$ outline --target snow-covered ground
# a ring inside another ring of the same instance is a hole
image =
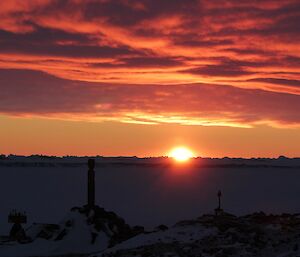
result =
[[[92,253],[96,256],[155,256],[160,253],[164,256],[279,256],[283,257],[297,256],[300,233],[299,218],[283,217],[283,223],[281,216],[274,219],[267,216],[268,224],[256,226],[251,217],[237,218],[231,216],[224,222],[231,225],[224,230],[224,226],[211,220],[213,216],[204,216],[200,219],[195,219],[205,213],[212,213],[217,204],[216,193],[220,188],[223,193],[222,206],[227,212],[240,215],[261,211],[275,214],[300,212],[299,188],[300,168],[300,160],[283,158],[275,159],[255,159],[251,160],[233,159],[197,159],[185,164],[177,164],[167,158],[148,159],[126,158],[96,158],[96,203],[107,210],[114,211],[131,225],[144,225],[149,232],[156,226],[162,224],[171,225],[180,220],[190,220],[170,227],[168,230],[142,234],[106,250],[109,245],[112,234],[106,229],[95,230],[86,217],[76,212],[68,212],[72,206],[83,206],[86,202],[86,188],[87,158],[66,158],[60,159],[14,157],[0,160],[0,202],[0,231],[2,235],[8,234],[9,228],[7,221],[7,215],[12,208],[27,212],[28,220],[27,229],[35,222],[60,224],[60,229],[53,234],[50,240],[39,238],[29,244],[7,243],[0,245],[0,256],[51,256],[69,253]],[[55,240],[64,229],[69,233],[61,240]],[[91,245],[91,233],[97,233],[96,243]],[[38,230],[39,225],[26,231],[33,234]],[[67,212],[66,218],[59,222]],[[67,224],[70,219],[71,228]]]
[[[262,213],[257,213],[243,217],[237,217],[230,215],[219,216],[205,215],[197,219],[181,222],[170,228],[164,231],[159,231],[147,234],[138,235],[135,237],[97,254],[93,254],[90,256],[105,257],[128,257],[141,256],[154,257],[158,256],[167,257],[225,257],[229,256],[240,257],[297,257],[300,253],[299,247],[300,243],[300,217],[296,215],[269,216]]]
[[[34,241],[24,244],[20,244],[16,242],[0,242],[0,256],[11,257],[36,257],[40,256],[67,257],[129,257],[140,256],[155,257],[159,256],[168,257],[230,257],[298,257],[300,253],[300,214],[267,215],[261,212],[239,217],[221,211],[217,216],[210,214],[203,215],[195,219],[181,221],[169,228],[165,226],[160,226],[151,231],[136,231],[123,222],[121,218],[98,207],[94,211],[85,206],[84,208],[74,208],[59,224],[59,229],[51,230],[42,230],[47,233],[27,233]]]
[[[123,241],[133,237],[139,233],[143,232],[143,230],[132,228],[120,217],[113,212],[109,212],[104,209],[97,206],[91,207],[85,206],[83,207],[73,207],[61,221],[57,224],[34,224],[26,230],[26,238],[22,238],[17,241],[6,238],[0,238],[0,256],[6,257],[51,256],[57,256],[69,254],[78,255],[83,254],[87,255],[94,252],[103,251]]]
[[[66,231],[65,237],[61,240],[48,240],[41,238],[37,238],[31,243],[21,244],[13,242],[4,243],[0,245],[0,256],[7,257],[30,256],[40,256],[59,255],[69,253],[69,254],[84,253],[88,253],[105,249],[108,247],[108,242],[109,238],[103,233],[100,233],[95,243],[96,244],[91,244],[91,232],[93,231],[91,227],[86,225],[85,219],[77,212],[70,212],[59,224],[64,227],[58,231],[57,230],[58,234]],[[70,220],[70,228],[65,229],[64,223]],[[30,228],[29,231],[26,231],[28,236],[30,236]]]
[[[152,159],[122,158],[98,158],[96,169],[96,203],[120,215],[131,225],[142,225],[149,228],[162,224],[170,225],[180,220],[196,217],[204,213],[210,213],[217,205],[216,193],[220,188],[223,193],[223,203],[224,209],[234,214],[241,215],[263,210],[268,213],[276,213],[287,212],[291,213],[300,212],[300,201],[298,197],[300,193],[300,159],[257,160],[223,159],[199,159],[188,164],[178,165],[164,158]],[[69,158],[59,159],[14,157],[8,160],[0,160],[0,234],[7,234],[9,230],[7,216],[10,210],[15,208],[27,212],[29,224],[33,222],[56,223],[74,206],[83,206],[86,202],[86,177],[87,173],[86,158]]]

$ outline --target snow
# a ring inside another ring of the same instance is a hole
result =
[[[90,255],[93,257],[122,257],[145,256],[151,257],[160,256],[189,256],[193,257],[197,256],[212,257],[226,256],[241,257],[295,257],[299,256],[299,252],[298,247],[300,243],[300,219],[295,215],[268,216],[262,213],[256,213],[242,217],[237,217],[230,215],[223,215],[217,216],[209,215],[203,216],[195,220],[185,221],[180,222],[168,230],[139,235],[122,243],[97,254]]]
[[[152,233],[139,235],[115,246],[107,250],[107,252],[112,252],[123,249],[127,249],[136,248],[141,246],[152,245],[156,243],[172,243],[178,241],[188,243],[193,237],[193,240],[198,240],[206,236],[215,234],[218,231],[214,228],[210,229],[206,229],[202,226],[197,225],[195,226],[175,227],[164,231],[154,232]]]
[[[91,245],[91,233],[93,230],[92,226],[87,225],[86,219],[83,215],[78,212],[71,211],[60,223],[60,226],[64,229],[66,229],[66,236],[61,240],[48,240],[37,238],[31,243],[26,244],[22,244],[14,243],[13,247],[10,243],[5,244],[0,247],[0,256],[12,257],[27,256],[46,256],[53,255],[72,254],[76,254],[89,253],[106,249],[108,246],[109,237],[103,232],[100,232],[96,239],[95,243]],[[68,221],[71,221],[71,226],[67,227],[63,225]]]
[[[146,159],[130,158],[104,158],[98,157],[96,163],[96,203],[119,214],[131,225],[142,225],[149,228],[162,224],[170,225],[179,220],[190,218],[209,212],[216,207],[216,191],[222,189],[224,205],[229,212],[241,215],[261,210],[270,213],[277,213],[286,212],[291,213],[300,212],[299,201],[295,196],[300,194],[299,180],[300,176],[299,170],[300,164],[299,159],[257,159],[253,160],[231,159],[198,159],[190,165],[177,165],[165,158],[150,158]],[[87,158],[81,158],[69,157],[56,159],[15,157],[10,159],[0,160],[0,180],[5,181],[0,188],[0,199],[1,203],[0,218],[0,234],[7,234],[10,227],[7,221],[7,214],[14,208],[27,212],[29,225],[33,222],[44,223],[56,223],[73,206],[83,206],[86,202],[86,186]],[[243,166],[231,166],[234,164]],[[265,165],[264,167],[254,165]]]
[[[198,217],[204,213],[211,213],[217,205],[216,191],[222,189],[222,208],[231,213],[242,215],[258,211],[275,214],[300,212],[299,198],[300,192],[299,182],[300,159],[281,158],[277,159],[197,159],[186,165],[177,165],[166,158],[108,158],[98,157],[96,161],[96,203],[119,214],[131,225],[144,225],[148,231],[160,224],[171,225],[180,220]],[[86,189],[87,157],[48,158],[35,156],[30,158],[14,156],[0,161],[0,180],[5,181],[0,188],[0,234],[7,235],[11,226],[7,222],[7,215],[12,208],[28,212],[27,234],[37,235],[42,225],[31,226],[32,222],[56,224],[64,214],[69,213],[60,223],[61,229],[49,240],[38,238],[30,244],[7,243],[0,245],[0,256],[7,257],[47,256],[74,253],[96,253],[100,256],[107,247],[109,238],[114,233],[114,227],[110,230],[105,223],[107,233],[99,232],[94,245],[90,243],[91,233],[95,231],[93,226],[87,226],[86,220],[94,215],[91,211],[88,216],[83,218],[78,212],[67,212],[73,206],[83,206],[86,202]],[[227,244],[231,233],[216,236],[216,229],[204,227],[200,224],[173,226],[168,230],[139,235],[111,248],[111,252],[139,247],[148,251],[153,245],[164,248],[164,256],[182,256],[172,249],[177,240],[184,251],[188,252],[189,247],[193,247],[196,241],[212,237],[220,243],[220,255],[224,248],[239,249],[240,256],[250,256],[241,250],[241,245],[235,243]],[[299,251],[293,249],[294,245],[300,243],[298,238],[289,244],[279,245],[276,253],[266,247],[264,257],[280,256],[285,257],[299,255]],[[295,235],[288,232],[281,233],[281,225],[271,223],[264,228],[277,245],[277,238],[287,240]],[[63,227],[68,231],[63,241],[53,241]],[[72,230],[64,226],[66,220],[72,220]],[[250,233],[246,236],[255,236]]]

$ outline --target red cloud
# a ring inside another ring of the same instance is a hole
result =
[[[17,84],[14,72],[2,71],[0,77],[7,84],[3,84],[1,112],[42,115],[51,113],[70,116],[113,117],[129,121],[154,122],[167,122],[168,115],[171,122],[193,124],[209,122],[221,124],[253,124],[259,122],[274,124],[299,124],[299,118],[295,112],[298,107],[300,91],[299,83],[300,79],[299,21],[300,3],[296,0],[281,1],[277,0],[247,1],[229,0],[214,1],[204,0],[139,0],[129,1],[125,0],[85,1],[71,0],[65,1],[43,0],[13,1],[0,2],[0,69],[23,69],[22,76],[30,76],[28,84]],[[71,99],[67,104],[62,96],[47,98],[50,93],[62,91]],[[27,98],[22,100],[11,92],[12,88],[17,91],[23,90]],[[25,70],[41,71],[61,78],[55,78]],[[60,108],[52,101],[57,98]],[[52,91],[45,87],[51,84]],[[91,84],[86,82],[96,82],[99,84]],[[253,104],[254,98],[258,103]],[[44,99],[41,103],[37,99]]]
[[[261,90],[241,89],[229,86],[223,86],[208,84],[164,85],[159,86],[153,85],[123,85],[70,81],[61,79],[39,72],[20,70],[0,70],[1,84],[0,93],[0,107],[1,113],[13,115],[50,117],[75,119],[82,120],[86,119],[99,120],[116,120],[125,122],[144,123],[175,123],[191,125],[220,125],[248,127],[257,124],[267,124],[275,126],[300,126],[300,96],[281,93],[268,92]]]

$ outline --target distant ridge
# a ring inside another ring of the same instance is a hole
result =
[[[227,157],[221,158],[207,158],[199,157],[191,159],[190,161],[193,165],[208,168],[214,168],[218,167],[223,168],[291,168],[300,168],[300,158],[289,158],[284,156],[280,156],[277,158],[253,158],[249,159],[243,158],[231,158]],[[86,161],[92,156],[81,157],[71,156],[58,157],[54,156],[34,155],[29,156],[7,155],[9,156],[0,155],[0,166],[9,167],[78,167],[86,165]],[[95,156],[94,159],[97,160],[97,166],[101,167],[106,166],[133,166],[148,167],[167,166],[174,165],[173,159],[168,157],[148,157],[144,158],[132,157],[109,157]]]

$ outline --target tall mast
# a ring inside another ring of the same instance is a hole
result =
[[[221,207],[221,198],[222,194],[220,190],[218,192],[218,208],[220,211]]]
[[[95,160],[93,159],[89,159],[88,162],[88,169],[89,167],[88,174],[88,204],[89,208],[93,208],[95,205],[95,173],[94,169],[95,165]]]

